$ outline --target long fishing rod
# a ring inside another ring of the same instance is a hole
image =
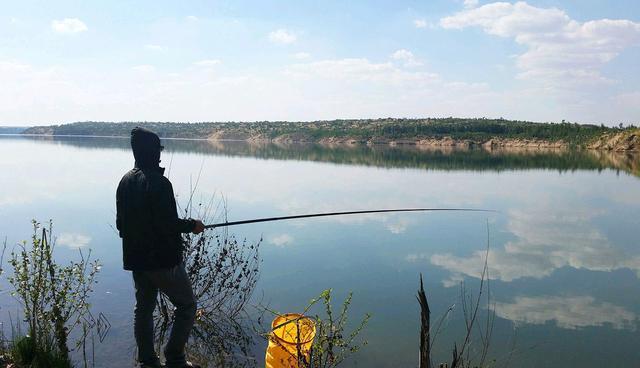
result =
[[[294,219],[320,217],[336,216],[360,214],[379,213],[402,212],[424,212],[447,211],[476,212],[497,212],[496,210],[464,208],[405,208],[403,209],[388,209],[366,210],[340,212],[320,213],[297,215],[264,218],[227,222],[205,225],[205,229],[211,229],[221,227],[225,227],[246,224],[286,220]]]

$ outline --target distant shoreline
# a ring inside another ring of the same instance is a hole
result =
[[[164,139],[178,139],[220,141],[242,141],[256,143],[296,144],[309,143],[327,146],[340,145],[374,145],[461,148],[481,147],[486,149],[503,148],[544,149],[559,149],[578,148],[613,151],[640,151],[640,128],[620,129],[593,125],[541,123],[495,119],[471,119],[447,118],[443,119],[393,119],[320,121],[316,122],[186,123],[154,122],[86,122],[29,128],[18,135],[43,136],[95,137],[127,138],[131,129],[136,126],[143,126],[156,132]]]
[[[576,147],[564,142],[558,141],[554,142],[537,140],[493,138],[483,142],[464,140],[455,140],[448,137],[409,140],[405,139],[400,141],[375,139],[367,141],[362,141],[354,138],[326,139],[315,141],[306,140],[253,138],[245,139],[221,138],[197,138],[175,137],[162,137],[162,139],[173,140],[200,141],[225,142],[241,142],[259,144],[316,144],[327,147],[336,146],[384,146],[395,147],[400,146],[451,149],[484,149],[491,150],[498,149],[553,150],[582,149],[624,152],[625,151],[636,152],[640,151],[640,145],[636,144],[626,145],[620,145],[616,142],[626,140],[619,134],[612,137],[601,139],[584,147]],[[31,137],[54,137],[77,138],[103,138],[128,139],[129,136],[58,134],[0,134],[0,136]],[[607,145],[607,140],[615,142]]]
[[[421,146],[465,149],[468,148],[529,148],[552,149],[565,149],[570,147],[567,144],[555,142],[537,141],[504,140],[481,143],[466,141],[457,141],[444,138],[441,143],[436,139],[430,139],[393,141],[373,140],[364,142],[356,139],[325,139],[317,141],[282,139],[273,139],[255,138],[243,139],[221,138],[195,138],[173,137],[162,137],[162,139],[171,140],[203,141],[222,142],[238,142],[267,144],[271,143],[278,144],[316,144],[329,147],[334,145],[347,146],[365,145],[370,146]],[[0,133],[0,136],[29,137],[101,138],[128,139],[128,136],[104,135],[49,134],[31,134],[27,133],[9,134]]]

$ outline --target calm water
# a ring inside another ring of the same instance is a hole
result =
[[[415,297],[419,273],[423,274],[434,320],[443,315],[449,306],[455,304],[435,345],[436,362],[448,360],[454,342],[463,340],[459,284],[463,279],[471,292],[477,289],[486,243],[488,223],[491,250],[489,258],[492,302],[496,314],[491,351],[499,366],[528,367],[616,367],[640,365],[640,279],[640,250],[637,230],[640,226],[640,200],[639,159],[633,156],[580,153],[505,152],[501,153],[424,150],[382,147],[324,148],[312,145],[287,146],[167,140],[162,164],[168,167],[179,201],[183,202],[202,167],[198,193],[203,199],[222,192],[228,200],[229,220],[324,211],[400,207],[470,207],[498,209],[499,214],[439,213],[384,215],[303,220],[236,227],[231,232],[253,241],[263,237],[261,274],[255,295],[278,311],[296,312],[326,288],[333,288],[337,301],[353,290],[352,316],[374,315],[363,334],[370,343],[347,365],[367,367],[417,367],[419,311]],[[133,165],[126,139],[90,138],[64,138],[48,139],[0,137],[0,234],[11,245],[31,235],[30,219],[54,219],[60,258],[75,256],[78,247],[90,248],[103,265],[93,307],[108,316],[113,326],[104,343],[97,346],[97,365],[101,367],[131,366],[134,348],[131,327],[133,298],[130,274],[122,270],[120,240],[112,229],[115,219],[115,190],[121,175]],[[16,310],[3,279],[1,321]],[[254,350],[261,361],[265,344],[260,341]]]

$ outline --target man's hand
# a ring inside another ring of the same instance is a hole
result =
[[[197,234],[202,233],[205,229],[205,225],[200,221],[202,220],[195,220],[196,224],[193,230],[192,231],[193,234]]]

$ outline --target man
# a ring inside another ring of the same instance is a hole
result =
[[[189,277],[186,273],[182,258],[183,248],[181,233],[201,233],[205,227],[200,220],[178,218],[174,194],[170,181],[164,175],[164,169],[159,166],[160,154],[163,149],[158,136],[149,130],[137,127],[131,131],[131,145],[135,161],[135,167],[124,175],[119,184],[116,195],[117,214],[116,225],[122,240],[124,269],[132,271],[135,288],[134,333],[138,351],[138,360],[140,367],[151,368],[163,367],[154,349],[154,334],[153,317],[158,291],[164,293],[175,307],[174,322],[164,353],[167,368],[190,368],[199,366],[187,361],[184,350],[195,318],[196,303]]]

